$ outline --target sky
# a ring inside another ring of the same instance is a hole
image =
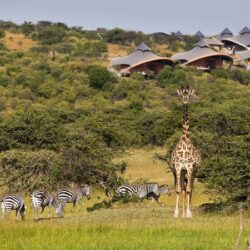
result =
[[[200,30],[206,35],[212,35],[220,33],[226,26],[236,34],[245,26],[250,26],[250,0],[239,0],[235,1],[223,0],[131,0],[0,0],[0,20],[11,21],[18,23],[26,21],[36,22],[42,20],[46,20],[56,22],[63,22],[70,26],[81,26],[85,29],[94,29],[101,27],[110,29],[117,27],[127,30],[131,30],[142,31],[146,33],[161,32],[168,33],[179,30],[185,34],[193,34]]]

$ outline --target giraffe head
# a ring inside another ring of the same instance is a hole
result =
[[[194,93],[194,90],[189,89],[189,86],[185,86],[187,87],[182,87],[182,89],[181,90],[177,90],[178,95],[182,100],[183,104],[188,104],[190,99],[191,99],[192,94]]]

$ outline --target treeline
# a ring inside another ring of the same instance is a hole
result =
[[[158,32],[150,34],[146,34],[140,31],[124,30],[120,28],[115,28],[110,30],[103,28],[98,28],[95,30],[86,30],[82,27],[77,26],[69,27],[65,24],[60,22],[40,21],[35,24],[30,22],[25,22],[20,25],[10,22],[0,21],[0,38],[1,36],[1,32],[8,30],[14,32],[21,32],[34,40],[40,41],[43,46],[45,46],[61,43],[55,49],[66,51],[72,51],[69,45],[68,38],[74,36],[80,38],[85,38],[89,40],[95,40],[102,42],[104,43],[96,44],[90,44],[85,46],[93,46],[94,48],[100,46],[101,52],[106,52],[104,44],[109,43],[132,46],[137,45],[142,41],[146,42],[149,46],[154,43],[165,44],[169,47],[169,49],[175,52],[180,48],[188,49],[198,42],[199,38],[195,36],[188,35],[178,36],[173,32],[170,35],[162,32]]]

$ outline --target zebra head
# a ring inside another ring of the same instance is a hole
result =
[[[64,208],[62,203],[61,202],[57,197],[53,197],[52,205],[55,207],[55,211],[58,217],[61,218],[63,217],[63,208]]]
[[[91,199],[91,187],[87,185],[85,185],[81,188],[82,194],[86,196],[88,200]]]
[[[171,192],[168,186],[169,185],[164,184],[166,185],[163,185],[159,186],[159,190],[160,194],[166,194],[170,196],[171,194]]]
[[[56,210],[56,212],[57,216],[61,218],[63,217],[63,206],[61,202],[58,204],[58,208],[57,206],[55,210]]]

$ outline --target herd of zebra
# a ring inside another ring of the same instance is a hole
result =
[[[58,191],[56,195],[52,195],[52,194],[46,191],[36,191],[32,192],[31,197],[32,204],[34,208],[35,212],[35,219],[38,220],[38,211],[41,207],[41,218],[45,207],[48,207],[48,215],[50,218],[50,207],[53,206],[58,217],[63,217],[64,207],[66,203],[73,203],[74,207],[78,202],[82,206],[81,200],[85,195],[89,200],[91,197],[91,186],[85,185],[81,187],[76,189],[62,189]],[[131,196],[136,196],[140,198],[151,197],[158,202],[158,200],[161,194],[166,194],[170,195],[171,193],[167,185],[158,186],[158,184],[150,183],[145,184],[123,185],[117,188],[116,193],[119,196],[124,196],[127,194]],[[25,217],[25,212],[26,208],[23,197],[18,194],[7,194],[0,200],[2,209],[2,220],[4,217],[5,209],[9,214],[12,210],[16,210],[16,218],[17,220],[20,213],[22,221]]]

